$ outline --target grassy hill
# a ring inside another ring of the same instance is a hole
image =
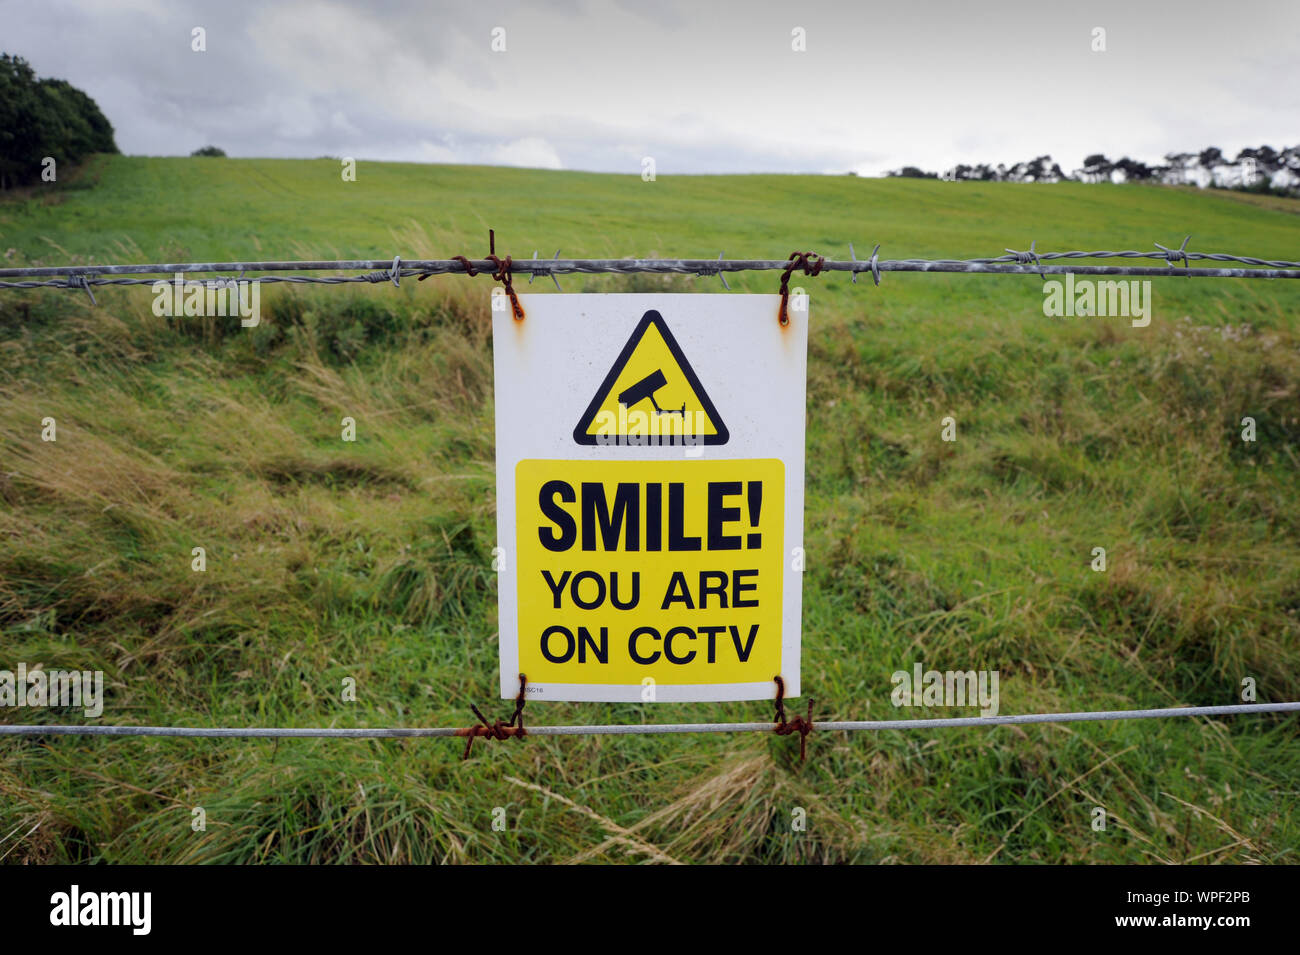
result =
[[[262,289],[263,323],[154,317],[149,289],[97,289],[98,308],[81,293],[0,290],[0,669],[30,664],[106,671],[105,722],[204,725],[468,725],[470,701],[504,713],[496,692],[492,374],[487,278],[443,277],[392,285]],[[1151,326],[1110,318],[1045,319],[1037,277],[887,274],[880,288],[833,274],[800,281],[811,293],[803,681],[821,719],[892,718],[890,673],[911,667],[1000,670],[1003,713],[1238,702],[1242,678],[1254,678],[1261,702],[1300,697],[1300,282],[1155,278]],[[0,739],[0,860],[423,862],[429,861],[1298,862],[1299,721],[1249,717],[814,736],[802,767],[792,738],[622,737],[479,744],[468,762],[452,742]],[[1193,190],[1135,186],[1021,185],[781,176],[640,177],[360,162],[357,182],[342,182],[337,161],[109,158],[58,188],[0,202],[0,249],[6,265],[253,258],[481,256],[491,225],[502,253],[577,256],[770,257],[810,248],[839,258],[882,242],[882,257],[999,255],[1004,247],[1149,249],[1152,242],[1294,260],[1300,256],[1300,203],[1253,204]],[[766,719],[767,703],[634,706],[548,703],[529,710],[534,723]],[[563,290],[719,291],[717,278],[569,276]],[[0,709],[0,721],[80,721],[80,713]],[[775,292],[776,275],[730,278],[736,291]],[[339,440],[343,415],[357,419],[357,443]],[[957,418],[958,441],[940,441],[941,418]],[[1242,416],[1257,419],[1258,442],[1240,440]],[[42,418],[57,419],[58,442],[40,440]],[[191,571],[192,547],[206,547],[207,572]],[[1107,548],[1107,572],[1089,569],[1096,546]],[[807,831],[791,832],[793,808],[807,809]],[[1094,806],[1110,813],[1106,831],[1092,829]],[[207,831],[191,831],[192,808],[202,806]],[[347,677],[356,679],[357,703],[340,700]],[[505,807],[508,829],[492,830],[494,808]]]

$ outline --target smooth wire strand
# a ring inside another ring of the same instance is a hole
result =
[[[1300,702],[1284,702],[1206,706],[973,717],[866,721],[815,721],[813,731],[849,731],[915,730],[947,728],[1203,716],[1202,717],[1300,711]],[[217,738],[383,738],[466,737],[471,731],[464,728],[255,728],[37,724],[33,725],[0,725],[0,736],[139,736]],[[528,736],[652,735],[706,733],[772,732],[774,722],[724,723],[631,724],[527,726]]]

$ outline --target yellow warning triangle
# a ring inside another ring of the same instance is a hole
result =
[[[658,310],[648,310],[639,322],[574,430],[574,440],[581,445],[608,445],[619,446],[725,444],[729,439],[729,432]]]

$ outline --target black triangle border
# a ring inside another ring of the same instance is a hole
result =
[[[661,315],[658,310],[646,311],[596,392],[595,396],[573,431],[573,438],[578,445],[593,446],[598,445],[598,436],[586,433],[603,403],[603,399],[609,392],[647,330],[652,324],[657,328],[690,385],[701,402],[703,409],[715,426],[717,434],[703,435],[698,443],[706,445],[721,445],[729,442],[729,431]],[[607,446],[624,447],[663,447],[663,443],[631,445],[616,442]],[[678,444],[679,436],[675,436],[671,446]]]

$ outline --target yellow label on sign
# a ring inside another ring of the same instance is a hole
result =
[[[660,313],[651,309],[642,317],[574,430],[575,442],[585,445],[604,445],[725,444],[729,437],[728,430]]]
[[[769,682],[781,669],[782,638],[785,466],[777,459],[674,461],[589,461],[525,459],[516,466],[516,523],[519,666],[531,683],[639,684],[648,677],[663,685]]]

